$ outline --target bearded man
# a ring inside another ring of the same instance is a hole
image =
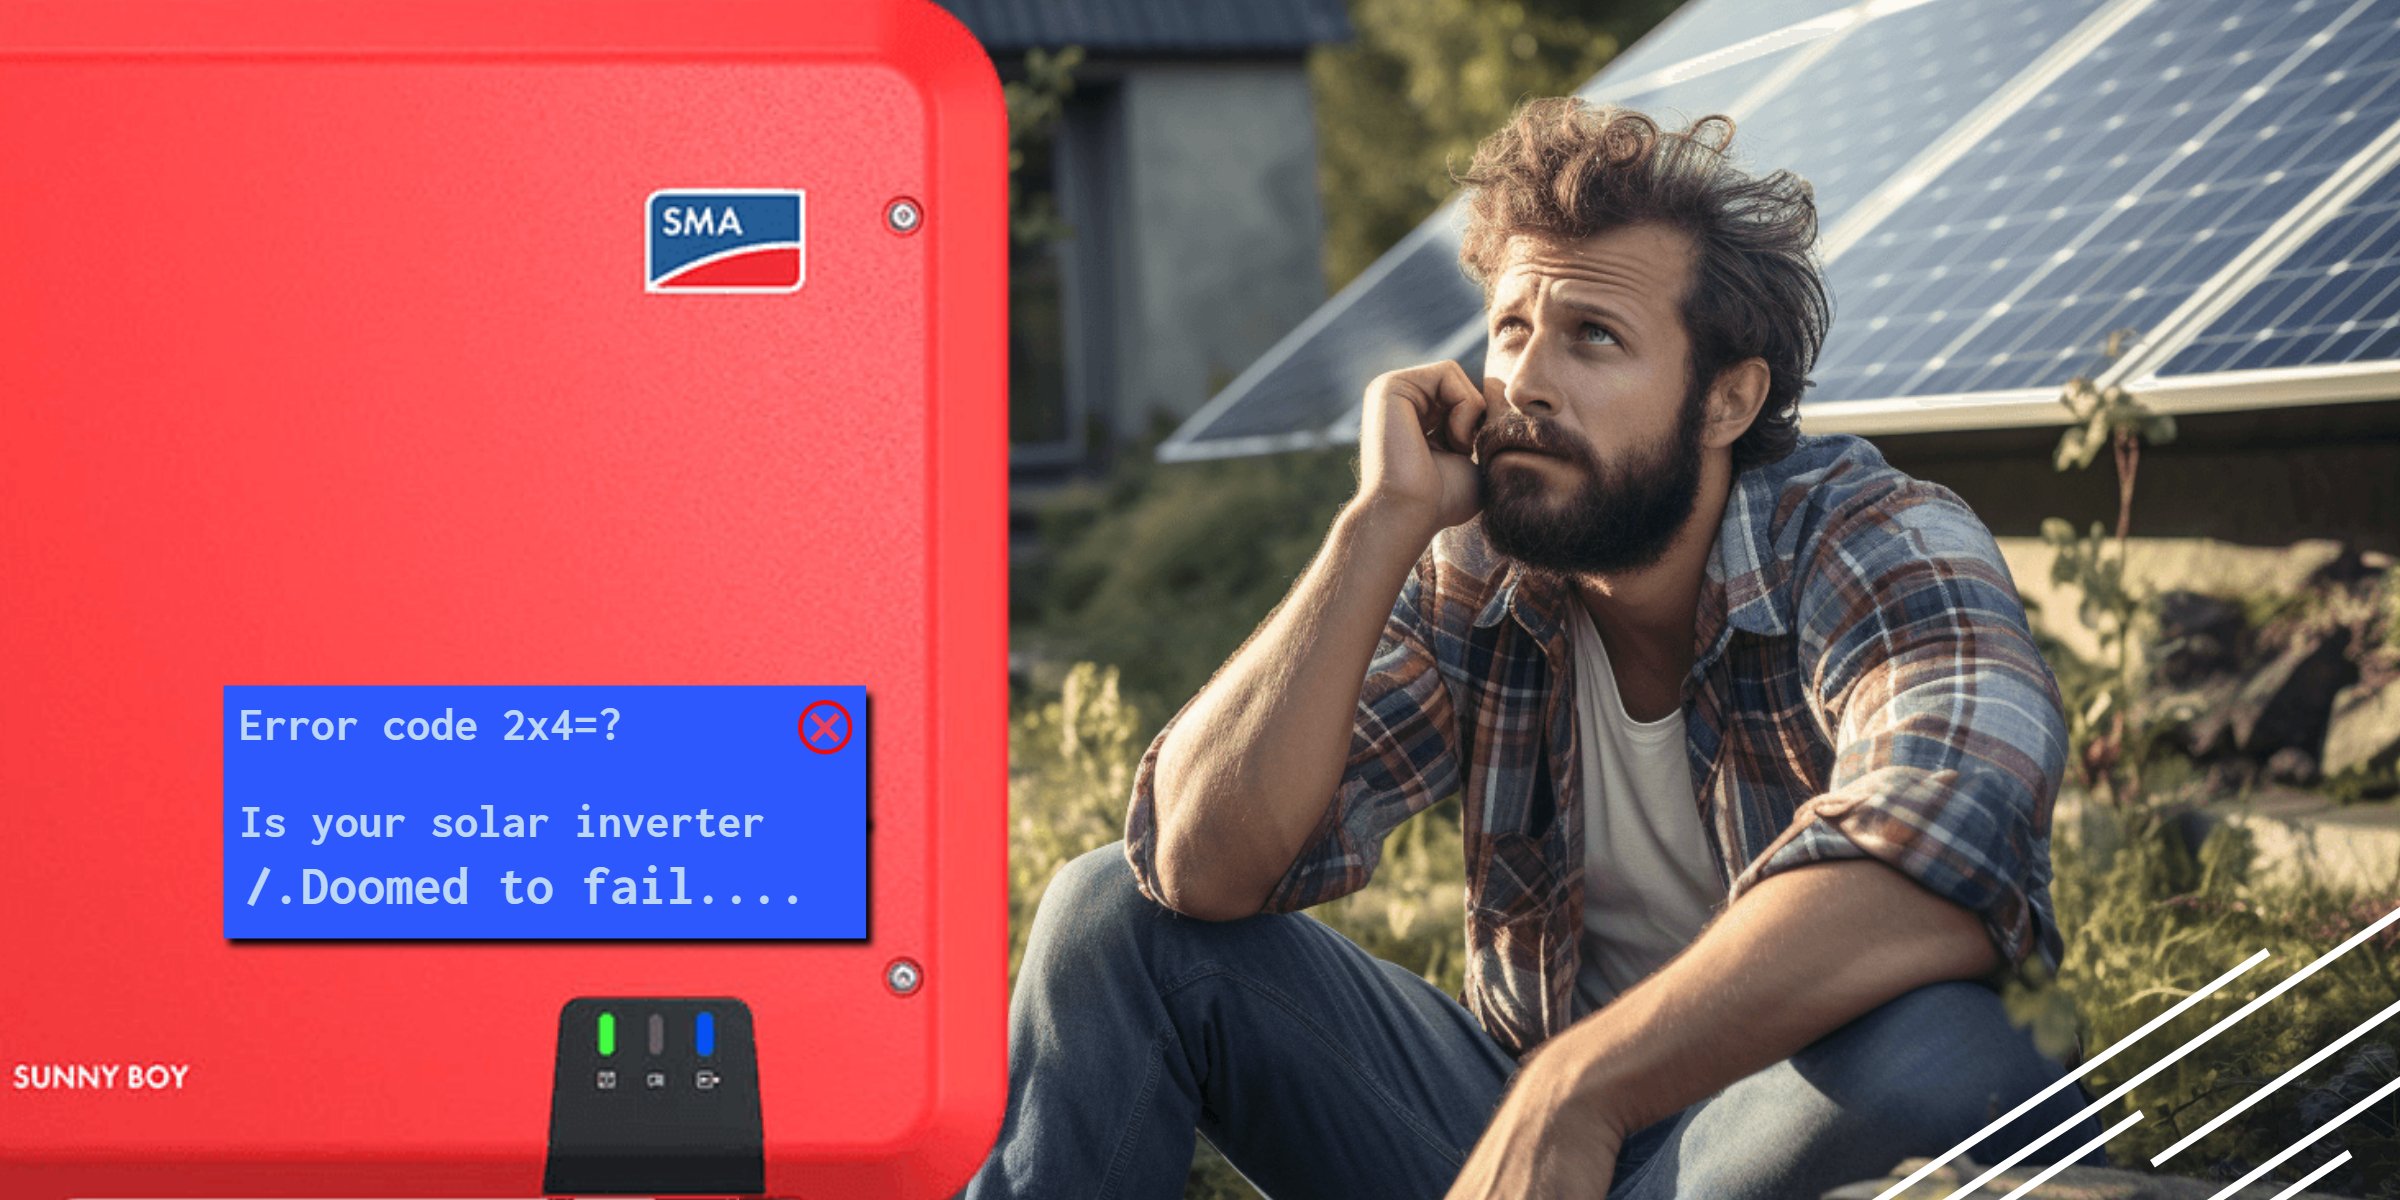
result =
[[[2067,751],[2060,701],[1993,538],[1956,494],[1893,469],[1864,440],[1799,433],[1799,401],[1829,321],[1809,185],[1787,171],[1754,178],[1729,160],[1731,123],[1715,116],[1669,134],[1640,112],[1547,98],[1525,104],[1474,158],[1460,262],[1487,297],[1489,337],[1480,384],[1452,361],[1389,372],[1364,395],[1359,487],[1289,596],[1159,733],[1138,764],[1123,839],[1063,867],[1042,897],[1011,1007],[1011,1097],[998,1144],[967,1196],[1179,1196],[1197,1129],[1269,1197],[1798,1198],[1951,1149],[2046,1090],[2041,1104],[1975,1144],[1985,1163],[2037,1142],[2036,1163],[2081,1149],[2098,1126],[2085,1094],[2007,1018],[1996,987],[2013,973],[2054,971],[2062,947],[2048,895],[2050,814]],[[1366,885],[1398,823],[1455,793],[1463,801],[1466,985],[1455,998],[1300,912]]]

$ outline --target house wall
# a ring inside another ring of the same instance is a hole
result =
[[[2364,550],[2400,553],[2400,400],[2185,416],[2174,441],[2145,451],[2139,462],[2131,529],[2139,536],[2206,537],[2250,546],[2281,546],[2303,539],[2330,539]],[[2060,473],[2050,461],[2061,430],[2048,428],[1897,435],[1873,438],[1894,467],[1953,488],[1997,535],[2035,536],[2044,517],[2061,516],[2083,529],[2096,520],[2113,529],[2117,513],[2116,480],[2106,451],[2087,469]]]
[[[1115,273],[1113,395],[1101,396],[1120,442],[1146,433],[1154,413],[1186,417],[1315,309],[1326,297],[1312,99],[1304,65],[1297,59],[1283,62],[1171,62],[1123,64],[1118,86],[1117,151],[1123,190],[1117,201],[1117,249],[1123,269]]]

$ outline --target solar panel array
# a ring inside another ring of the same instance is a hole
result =
[[[1804,71],[1739,119],[1735,155],[1753,170],[1787,167],[1807,178],[1814,187],[1822,219],[1848,212],[2098,8],[2102,0],[2021,0],[2015,3],[1926,3],[1866,22],[1831,43]]]
[[[2160,375],[2187,375],[2268,368],[2343,364],[2400,357],[2400,171],[2388,171],[2366,190],[2368,199],[2341,212],[2218,319],[2190,341],[2160,369]]]
[[[1695,0],[1581,91],[1645,111],[1671,126],[1712,111],[1736,118],[1735,154],[1752,171],[1786,166],[1812,181],[1824,227],[1847,232],[1827,253],[1835,316],[1806,404],[1824,416],[1941,405],[1946,413],[2047,389],[2105,366],[2099,347],[2115,328],[2162,333],[2133,367],[2170,375],[2400,359],[2400,175],[2400,0],[1873,0],[1851,8],[1766,0]],[[1439,257],[1456,251],[1455,204],[1397,250],[1398,265],[1328,303],[1337,312],[1286,339],[1174,435],[1161,456],[1178,459],[1271,449],[1278,439],[1353,436],[1359,393],[1376,372],[1446,354],[1480,371],[1481,296]]]
[[[1480,292],[1458,266],[1459,238],[1448,206],[1428,225],[1374,265],[1286,343],[1296,343],[1258,380],[1237,377],[1226,392],[1244,398],[1211,423],[1209,437],[1215,440],[1309,437],[1358,403],[1364,383],[1384,371],[1422,360],[1422,348],[1436,343],[1456,327],[1455,312],[1480,307]]]
[[[2244,0],[2181,0],[2145,8],[1831,266],[1827,280],[1844,309],[1816,371],[1820,401],[1969,393],[2055,385],[2099,363],[2099,343],[2116,327],[2147,329],[2195,292],[2374,135],[2366,122],[2309,122],[2310,106],[2350,57],[2362,5],[2313,0],[2266,7]],[[2362,69],[2388,78],[2400,72],[2400,54]]]

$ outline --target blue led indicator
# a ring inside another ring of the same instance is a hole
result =
[[[695,1048],[698,1055],[705,1056],[713,1055],[715,1039],[714,1021],[712,1013],[704,1011],[697,1014],[695,1020]]]

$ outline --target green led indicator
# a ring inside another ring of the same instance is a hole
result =
[[[602,1056],[613,1056],[616,1045],[616,1021],[613,1013],[604,1012],[599,1015],[597,1027],[597,1041],[598,1053]]]

